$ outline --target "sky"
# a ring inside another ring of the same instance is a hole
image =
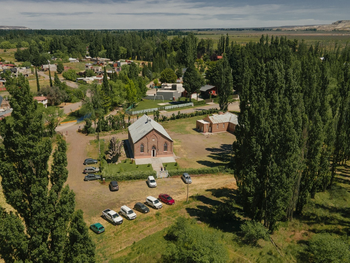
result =
[[[59,0],[0,0],[0,26],[24,26],[34,29],[180,29],[203,28],[232,28],[265,27],[296,25],[311,25],[328,24],[340,20],[350,20],[350,0],[344,0],[278,0],[177,0]]]

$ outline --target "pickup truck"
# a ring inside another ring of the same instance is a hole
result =
[[[105,209],[107,210],[102,211],[102,217],[108,221],[115,225],[124,223],[123,222],[123,220],[121,216],[116,212],[110,209]]]

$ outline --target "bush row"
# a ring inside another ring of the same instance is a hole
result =
[[[221,167],[206,168],[190,169],[182,169],[168,170],[168,175],[171,176],[182,175],[183,173],[187,173],[191,175],[202,174],[214,174],[225,171],[225,167]]]
[[[134,180],[147,179],[148,176],[156,176],[156,171],[133,171],[131,172],[125,172],[110,174],[104,174],[103,172],[103,178],[104,178],[109,181],[112,180],[121,181]]]
[[[154,117],[156,121],[161,122],[178,119],[187,118],[203,115],[208,115],[219,112],[219,109],[214,109],[215,108],[211,109],[199,111],[197,111],[190,113],[181,113],[179,110],[177,114],[173,113],[172,116],[169,117],[162,115],[160,117],[159,112],[154,112]]]

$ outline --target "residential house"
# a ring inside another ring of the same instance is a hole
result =
[[[48,98],[44,96],[39,96],[32,98],[37,101],[39,103],[43,104],[45,108],[47,108],[48,100]]]
[[[157,96],[156,99],[172,100],[176,100],[181,97],[184,91],[185,91],[182,84],[180,83],[162,83],[161,88],[157,90],[155,96]]]
[[[43,71],[48,71],[50,69],[51,72],[57,72],[57,65],[55,64],[45,64],[47,65],[42,65],[42,67],[41,67]]]
[[[0,120],[4,119],[5,117],[10,116],[12,112],[12,108],[10,108],[10,105],[8,100],[3,99],[2,95],[1,97],[0,95]]]
[[[75,63],[79,62],[79,60],[75,58],[70,58],[68,59],[70,63]]]
[[[210,85],[206,85],[200,88],[201,97],[204,98],[210,98],[210,96],[217,96],[217,88],[214,86]]]
[[[1,79],[0,77],[0,90],[6,90],[5,86],[6,80],[5,79]]]
[[[212,133],[228,131],[229,132],[234,132],[235,128],[238,123],[238,116],[229,112],[224,113],[220,112],[219,114],[214,114],[210,117],[209,115],[202,120],[197,120],[196,123],[196,128],[199,132],[206,133]]]
[[[128,127],[128,140],[131,147],[132,152],[135,159],[145,158],[160,157],[173,157],[173,141],[162,125],[161,125],[146,115],[144,115]]]

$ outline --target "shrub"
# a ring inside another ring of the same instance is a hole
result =
[[[168,170],[168,175],[171,176],[181,175],[186,172],[190,174],[216,174],[222,171],[224,171],[224,167],[215,167],[211,168],[207,167],[209,168],[190,169],[184,169]]]
[[[177,219],[175,224],[170,227],[165,237],[168,242],[167,248],[163,251],[162,258],[162,262],[168,263],[169,262],[211,262],[215,263],[224,262],[228,262],[229,258],[228,252],[221,240],[221,236],[218,232],[210,231],[204,229],[198,225],[193,220],[180,217]]]
[[[147,179],[148,176],[156,176],[156,171],[137,171],[127,172],[123,172],[123,169],[121,168],[119,173],[109,174],[103,174],[103,177],[107,179],[105,180],[114,180],[121,181],[134,180]]]
[[[309,254],[309,262],[350,262],[350,256],[349,245],[345,243],[342,239],[337,236],[326,233],[320,233],[322,234],[317,234],[312,237],[309,242],[308,252]]]
[[[62,76],[66,79],[68,80],[75,81],[77,77],[76,72],[72,69],[70,69],[68,70],[64,72],[63,72]]]
[[[268,230],[260,223],[255,221],[246,221],[241,227],[241,232],[243,236],[243,241],[248,244],[250,244],[256,246],[259,239],[260,240],[261,239],[268,240],[269,236],[268,234]]]

